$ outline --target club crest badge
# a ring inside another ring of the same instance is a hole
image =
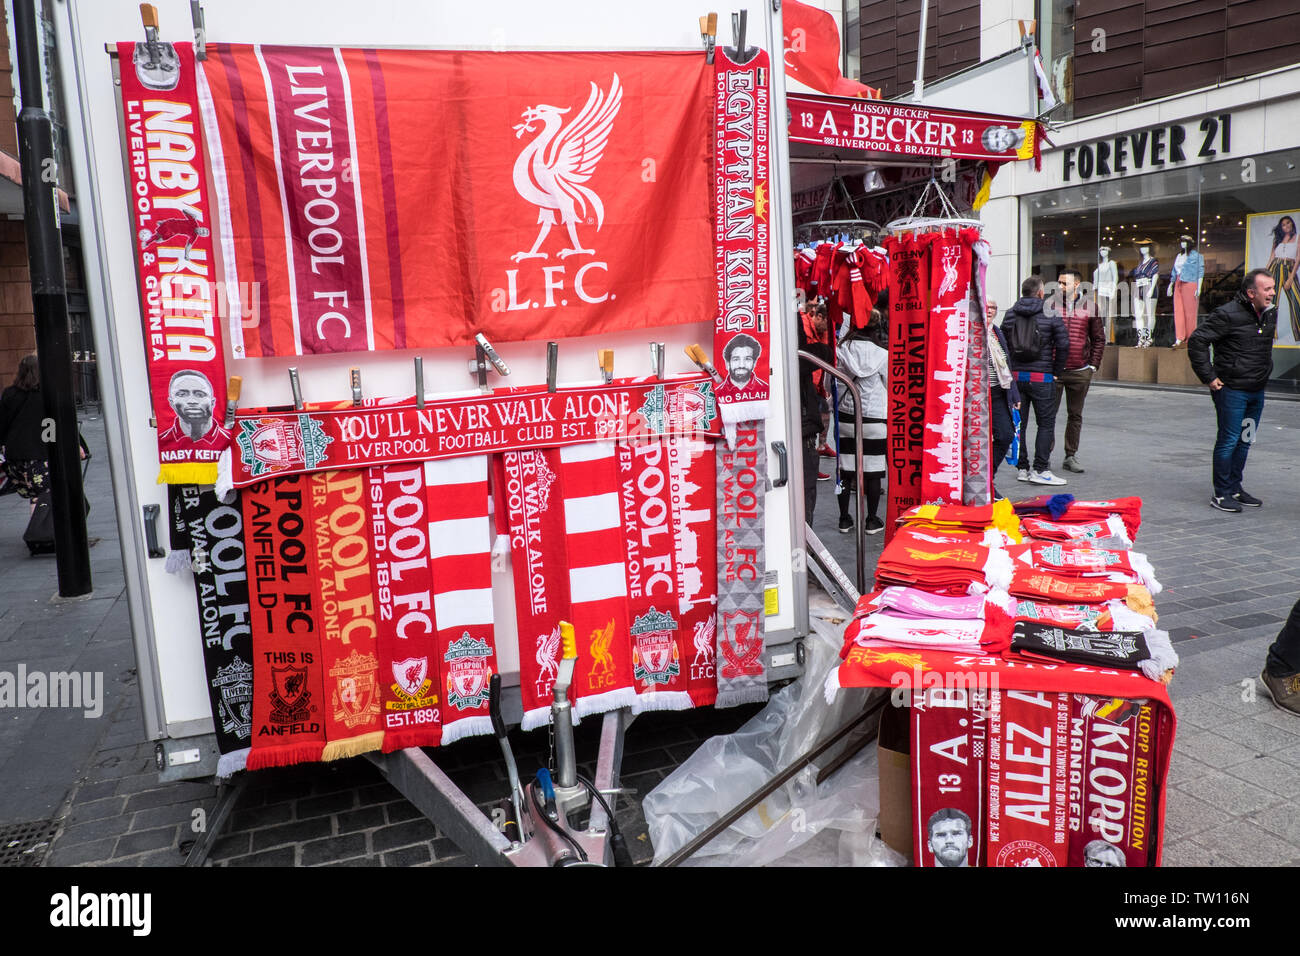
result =
[[[326,458],[326,448],[334,439],[325,433],[320,421],[306,414],[297,414],[296,420],[283,418],[264,418],[239,421],[240,429],[236,439],[242,461],[253,476],[258,477],[293,469],[313,470]]]
[[[722,677],[729,679],[744,676],[759,676],[763,674],[762,654],[764,646],[764,636],[758,611],[735,611],[723,615],[723,638],[720,644],[720,650],[725,661],[721,670]]]
[[[630,629],[633,640],[633,672],[636,680],[650,685],[665,684],[680,673],[679,653],[674,636],[678,628],[677,622],[668,614],[660,612],[652,607],[647,613],[635,619]]]
[[[328,676],[334,681],[332,696],[333,719],[342,722],[350,729],[377,718],[379,711],[377,672],[379,663],[375,656],[354,650],[349,656],[338,661],[329,669]]]
[[[272,667],[272,687],[269,693],[272,709],[268,720],[278,724],[291,724],[308,720],[313,708],[311,701],[311,692],[307,688],[307,667]]]
[[[231,734],[240,739],[251,738],[251,711],[253,692],[253,668],[244,660],[237,658],[229,666],[219,667],[211,682],[212,688],[218,692],[220,722],[224,733]]]
[[[707,430],[717,417],[717,403],[711,382],[704,382],[693,385],[682,385],[674,387],[657,386],[647,392],[646,397],[639,411],[650,433],[659,434]]]
[[[450,645],[443,660],[447,665],[447,703],[460,711],[485,705],[488,698],[488,684],[491,672],[488,660],[492,653],[491,647],[484,640],[472,638],[466,630],[461,637]]]
[[[396,700],[386,702],[385,707],[389,710],[412,710],[438,704],[438,697],[431,693],[433,686],[433,679],[428,676],[428,657],[419,657],[391,663],[391,672],[395,682],[389,686]]]

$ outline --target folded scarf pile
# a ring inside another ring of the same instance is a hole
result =
[[[1136,542],[1137,534],[1141,524],[1141,498],[1133,496],[1097,501],[1081,501],[1068,494],[1037,496],[1014,503],[1014,509],[1021,518],[1048,515],[1055,521],[1070,524],[1086,524],[1103,521],[1112,515],[1118,516],[1123,523],[1129,542]]]
[[[1010,648],[1021,655],[1032,659],[1055,660],[1084,665],[1139,670],[1149,678],[1167,683],[1178,658],[1167,632],[1155,630],[1113,631],[1102,633],[1088,630],[1063,628],[1016,622]]]
[[[1010,552],[1018,570],[1021,565],[1067,578],[1102,579],[1115,582],[1144,584],[1153,595],[1161,592],[1162,587],[1154,575],[1154,570],[1145,554],[1133,551],[1104,549],[1080,545],[1051,542],[1033,542],[1011,547]]]
[[[983,506],[945,505],[921,505],[910,509],[899,518],[899,522],[903,527],[949,533],[974,533],[988,531],[998,531],[1011,543],[1020,543],[1022,539],[1019,520],[1011,503],[1004,498],[992,504]]]
[[[1116,514],[1110,514],[1104,520],[1082,523],[1059,522],[1035,517],[1025,517],[1021,522],[1021,526],[1026,535],[1034,540],[1082,543],[1097,547],[1116,549],[1129,549],[1133,545],[1122,519]]]
[[[981,534],[954,534],[936,535],[905,528],[897,533],[877,562],[876,580],[878,588],[893,585],[915,586],[934,593],[959,594],[969,593],[973,583],[980,590],[999,588],[1005,590],[1010,582],[1012,566],[1008,552],[999,547],[988,547]]]
[[[1060,604],[1021,599],[1015,601],[1013,611],[1016,621],[1093,631],[1136,630],[1154,629],[1156,623],[1154,610],[1135,611],[1122,600],[1111,600],[1096,604]]]

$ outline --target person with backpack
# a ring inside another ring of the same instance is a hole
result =
[[[14,382],[0,396],[0,445],[4,453],[4,469],[19,495],[29,501],[31,509],[35,509],[37,496],[49,489],[50,483],[45,444],[42,440],[42,423],[45,416],[41,393],[38,360],[34,353],[21,358]]]
[[[1039,276],[1031,276],[1022,283],[1021,296],[1003,317],[1002,330],[1007,341],[1011,370],[1019,387],[1022,400],[1032,405],[1037,429],[1032,459],[1027,449],[1028,409],[1022,411],[1019,435],[1020,455],[1018,466],[1018,480],[1043,485],[1066,485],[1066,480],[1055,476],[1049,469],[1050,456],[1054,443],[1056,408],[1055,382],[1064,371],[1069,349],[1069,335],[1061,316],[1044,312],[1044,284]]]

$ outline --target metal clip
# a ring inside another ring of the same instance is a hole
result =
[[[290,367],[288,371],[295,410],[302,411],[305,406],[303,401],[298,369],[295,367]]]
[[[422,356],[415,356],[414,361],[415,387],[415,396],[417,408],[425,409],[425,393],[424,384],[423,361]]]
[[[651,361],[653,372],[657,379],[661,381],[664,379],[665,363],[665,343],[650,343]]]
[[[553,394],[556,390],[556,384],[558,361],[558,343],[553,341],[547,342],[547,370],[546,375],[547,391]]]
[[[360,407],[362,403],[361,373],[359,367],[352,367],[350,370],[350,382],[353,407]]]
[[[199,61],[206,61],[206,41],[205,18],[201,0],[190,0],[191,15],[194,28],[194,49],[195,59]]]
[[[715,53],[717,24],[717,15],[714,11],[699,18],[700,31],[706,54],[706,64],[714,64]]]
[[[688,358],[699,368],[707,373],[716,380],[720,378],[718,371],[711,363],[707,354],[699,343],[685,347],[684,351]]]
[[[157,9],[153,4],[145,3],[140,5],[140,13],[146,39],[145,43],[148,54],[148,68],[157,68],[160,62],[161,56],[159,44],[159,22]]]
[[[231,376],[228,385],[226,410],[223,426],[228,430],[234,428],[236,410],[242,387],[242,376]]]
[[[598,364],[601,370],[602,380],[605,384],[611,383],[613,379],[614,359],[614,353],[612,349],[603,349],[598,351]]]
[[[475,337],[476,347],[475,357],[469,364],[469,370],[472,375],[476,376],[480,390],[486,393],[490,390],[487,384],[487,375],[489,364],[501,375],[505,376],[510,374],[509,366],[501,359],[491,344],[482,333],[476,333]]]

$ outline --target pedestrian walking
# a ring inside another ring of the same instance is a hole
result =
[[[1057,486],[1067,484],[1066,480],[1053,474],[1049,466],[1054,440],[1056,401],[1054,382],[1064,371],[1069,345],[1069,337],[1061,317],[1044,311],[1044,286],[1041,277],[1031,276],[1022,283],[1021,296],[1004,317],[1001,328],[1008,345],[1011,370],[1018,384],[1023,404],[1032,405],[1037,432],[1032,456],[1027,446],[1028,408],[1022,409],[1019,439],[1018,479],[1035,484]]]
[[[1237,297],[1216,309],[1190,336],[1187,344],[1190,363],[1197,377],[1209,387],[1216,411],[1217,434],[1212,456],[1213,508],[1230,513],[1240,513],[1244,507],[1262,507],[1262,501],[1244,490],[1242,484],[1247,455],[1258,434],[1264,403],[1264,389],[1272,370],[1272,351],[1278,311],[1273,305],[1275,282],[1266,270],[1258,269],[1247,272]]]
[[[8,478],[20,496],[28,500],[31,509],[35,509],[37,496],[48,490],[50,483],[45,443],[42,439],[44,408],[40,390],[38,358],[34,353],[21,358],[14,382],[0,394],[0,445],[4,453],[4,467]]]
[[[877,515],[885,470],[888,353],[880,342],[887,342],[887,332],[880,312],[873,310],[868,325],[860,329],[851,325],[838,350],[839,367],[852,376],[861,396],[863,421],[862,468],[866,500],[865,534],[876,534],[883,530],[884,524]],[[840,532],[847,533],[855,527],[848,508],[853,494],[858,493],[854,397],[846,391],[840,398],[837,411],[839,442],[840,489],[838,495]]]
[[[1275,642],[1270,646],[1265,667],[1261,674],[1261,679],[1274,703],[1280,709],[1300,715],[1300,600],[1297,600]]]
[[[1055,382],[1055,401],[1058,414],[1063,394],[1068,415],[1064,432],[1064,452],[1063,470],[1076,473],[1085,472],[1077,458],[1083,421],[1083,409],[1093,375],[1100,364],[1104,350],[1105,336],[1102,318],[1079,291],[1082,280],[1081,273],[1066,269],[1060,276],[1060,313],[1068,334],[1069,344],[1064,370]]]

